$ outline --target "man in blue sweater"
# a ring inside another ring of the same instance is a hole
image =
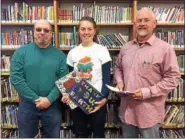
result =
[[[33,138],[38,132],[38,125],[40,119],[43,129],[43,137],[48,138],[58,138],[60,133],[60,129],[62,118],[60,106],[60,102],[56,101],[60,96],[60,92],[55,85],[55,81],[68,73],[68,68],[66,64],[66,57],[64,53],[58,50],[51,44],[52,38],[52,28],[50,24],[47,20],[38,20],[34,25],[34,42],[26,45],[16,50],[12,57],[11,66],[11,72],[10,79],[11,77],[11,82],[20,96],[20,100],[18,114],[18,124],[19,136],[22,138]]]

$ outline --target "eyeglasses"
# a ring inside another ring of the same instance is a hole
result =
[[[51,30],[43,28],[35,28],[36,32],[41,32],[43,29],[44,33],[49,33]]]

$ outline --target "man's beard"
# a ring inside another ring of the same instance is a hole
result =
[[[147,30],[144,31],[142,30],[137,29],[137,35],[143,37],[147,36],[149,34]]]
[[[38,39],[37,41],[39,45],[45,46],[49,44],[49,41],[48,41],[44,39]]]

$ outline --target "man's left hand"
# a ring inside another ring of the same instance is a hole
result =
[[[142,100],[143,98],[143,94],[141,90],[142,89],[137,89],[133,95],[132,96],[133,99],[138,100]]]
[[[99,100],[101,101],[95,102],[95,106],[94,110],[93,110],[89,113],[93,113],[97,111],[103,106],[106,104],[107,100],[107,98],[102,98],[104,99]]]
[[[40,109],[44,109],[48,108],[51,104],[51,103],[47,97],[40,97],[36,100],[35,101],[36,107]]]

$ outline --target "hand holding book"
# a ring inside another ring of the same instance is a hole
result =
[[[119,81],[121,82],[117,82],[116,88],[117,88],[121,91],[125,90],[125,86],[123,82],[124,81]]]
[[[102,98],[100,101],[96,102],[95,101],[95,106],[94,109],[89,113],[93,113],[97,111],[106,104],[107,100],[107,98]]]
[[[62,102],[68,104],[70,103],[70,95],[68,93],[64,93],[61,95],[63,95],[61,99]]]
[[[87,114],[89,114],[93,112],[99,110],[97,109],[101,108],[104,103],[103,98],[102,100],[103,95],[87,81],[85,79],[81,79],[79,76],[78,72],[72,71],[74,72],[71,72],[65,76],[60,78],[60,79],[55,82],[58,88],[63,95],[62,101],[70,106],[71,109],[73,109],[77,107],[79,107]]]
[[[133,99],[138,100],[142,100],[143,98],[143,94],[141,89],[140,88],[136,90],[132,96]]]

